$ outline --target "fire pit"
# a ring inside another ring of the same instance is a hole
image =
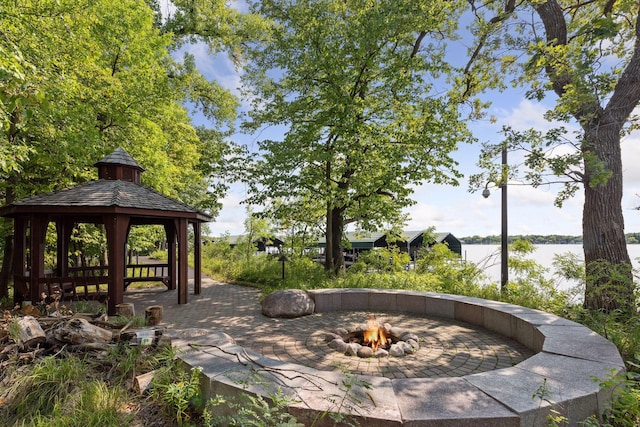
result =
[[[420,348],[418,336],[379,320],[373,315],[369,315],[367,322],[350,328],[336,328],[326,335],[325,340],[331,348],[346,355],[364,358],[374,357],[379,358],[392,356],[399,357],[414,353]]]

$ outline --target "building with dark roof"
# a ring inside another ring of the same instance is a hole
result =
[[[350,242],[351,250],[354,254],[367,250],[378,248],[385,248],[393,245],[397,246],[400,250],[409,254],[414,260],[419,249],[425,246],[426,242],[430,247],[437,243],[445,243],[451,251],[459,255],[462,254],[461,242],[449,232],[437,232],[433,233],[433,240],[425,242],[424,237],[427,230],[418,230],[416,231],[403,231],[402,236],[399,240],[392,242],[387,242],[386,234],[381,232],[370,232],[366,233],[358,232],[347,232],[343,235]],[[326,238],[321,238],[318,243],[318,247],[322,248],[326,248]]]

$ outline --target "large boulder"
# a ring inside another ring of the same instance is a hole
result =
[[[312,314],[315,308],[315,303],[308,293],[301,290],[290,289],[286,290],[279,290],[267,296],[262,303],[262,312],[266,317],[294,318]]]

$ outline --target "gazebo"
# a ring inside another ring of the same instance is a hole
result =
[[[60,289],[72,289],[74,296],[77,285],[87,289],[87,284],[107,284],[108,314],[115,314],[117,305],[122,303],[126,285],[132,281],[132,271],[141,270],[141,265],[127,265],[126,244],[131,227],[138,225],[160,225],[164,227],[168,244],[168,257],[163,280],[169,289],[178,289],[178,304],[187,304],[188,274],[188,227],[192,224],[194,233],[194,293],[199,295],[201,287],[201,224],[211,220],[210,216],[140,184],[140,175],[144,170],[123,148],[119,148],[96,163],[99,179],[58,191],[25,198],[0,209],[0,216],[14,218],[14,256],[13,265],[15,302],[27,300],[36,302],[42,299],[41,295],[54,284]],[[108,250],[107,266],[87,268],[69,265],[69,246],[74,225],[82,223],[104,225]],[[56,266],[53,271],[45,271],[45,246],[47,229],[50,223],[54,223],[57,237]]]

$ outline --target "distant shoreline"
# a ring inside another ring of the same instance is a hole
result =
[[[517,240],[527,240],[534,244],[565,244],[569,245],[582,244],[583,240],[582,236],[554,235],[508,235],[508,242],[511,243]],[[501,244],[501,235],[492,235],[490,236],[467,236],[462,238],[458,238],[462,244],[473,245],[478,244],[482,245]],[[627,244],[640,244],[640,233],[626,233],[625,235]]]

